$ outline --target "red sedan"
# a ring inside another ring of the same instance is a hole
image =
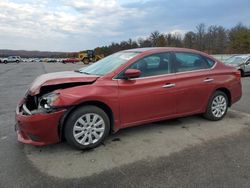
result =
[[[75,63],[80,62],[80,60],[76,58],[68,58],[70,59],[66,59],[62,60],[62,63],[65,63],[63,64],[68,63]]]
[[[59,142],[64,139],[71,145],[80,149],[93,148],[99,145],[109,133],[118,131],[120,129],[152,122],[196,114],[202,114],[206,118],[213,121],[221,120],[226,115],[228,107],[239,100],[242,94],[240,72],[232,67],[225,65],[207,54],[194,50],[178,48],[142,48],[122,51],[109,56],[94,64],[74,72],[72,71],[46,74],[42,75],[35,80],[17,107],[16,114],[16,128],[19,142],[36,145],[45,145]]]

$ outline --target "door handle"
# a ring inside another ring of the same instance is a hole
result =
[[[174,83],[170,83],[165,85],[161,86],[164,88],[170,88],[175,87],[175,84]]]
[[[215,79],[211,78],[206,78],[206,79],[202,81],[204,82],[211,82]]]

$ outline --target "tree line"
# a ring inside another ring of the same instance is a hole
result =
[[[246,53],[250,53],[250,28],[240,23],[230,29],[227,29],[222,26],[212,25],[207,27],[202,23],[196,26],[195,31],[190,31],[184,34],[184,37],[179,33],[175,33],[173,34],[169,33],[165,34],[158,31],[153,32],[146,38],[140,38],[137,40],[133,40],[131,39],[117,43],[114,42],[109,45],[105,46],[99,47],[95,49],[97,54],[103,54],[106,56],[113,53],[119,51],[133,48],[152,47],[181,47],[190,48],[198,50],[203,51],[210,54],[235,54],[239,53],[241,54]]]

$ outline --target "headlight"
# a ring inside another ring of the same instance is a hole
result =
[[[53,107],[53,103],[59,96],[59,94],[55,93],[49,93],[47,94],[42,96],[39,101],[39,108],[50,109],[51,109],[52,105]]]

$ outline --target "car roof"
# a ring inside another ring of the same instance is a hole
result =
[[[125,50],[123,51],[128,52],[136,52],[140,53],[145,52],[156,52],[160,51],[158,52],[167,51],[176,51],[196,53],[202,54],[207,56],[207,54],[203,53],[203,52],[192,49],[185,48],[171,47],[148,47],[144,48],[137,48]]]
[[[246,58],[250,57],[250,54],[246,54],[242,55],[236,55],[231,57],[237,57]]]

